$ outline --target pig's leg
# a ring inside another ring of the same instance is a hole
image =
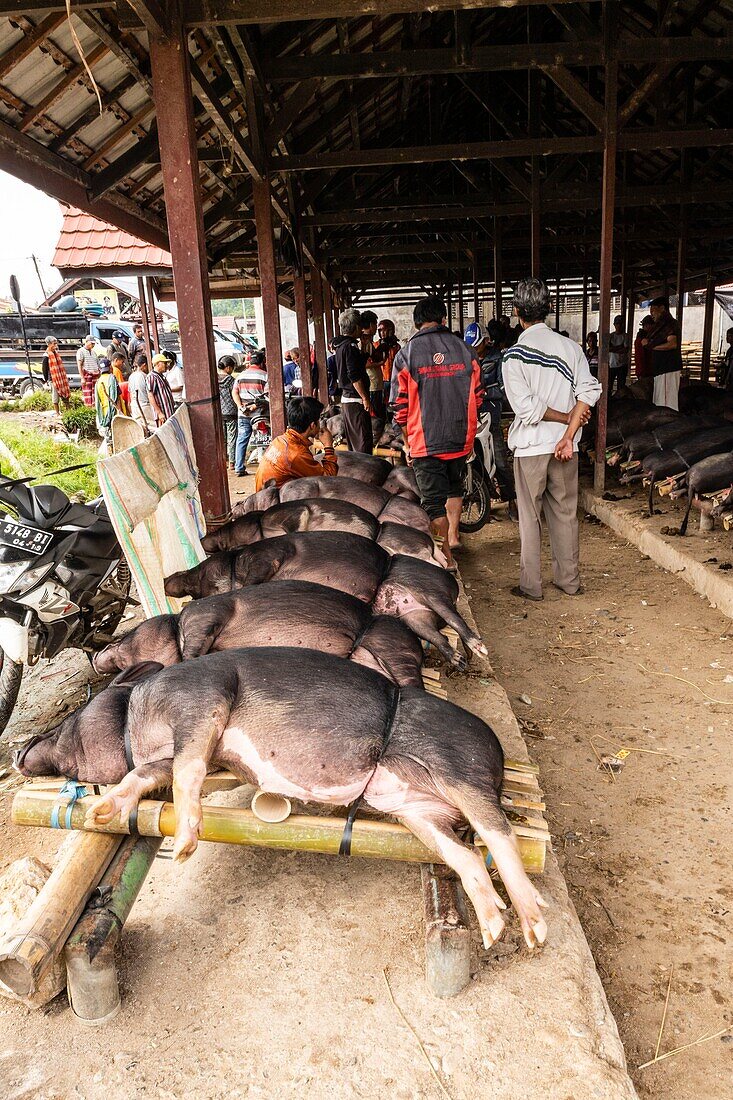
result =
[[[416,808],[397,813],[403,824],[408,828],[429,848],[437,853],[443,861],[457,873],[477,915],[484,945],[488,949],[501,935],[504,929],[504,921],[499,910],[507,907],[495,891],[481,855],[474,849],[468,847],[458,839],[450,826],[438,815],[433,816]]]
[[[467,649],[484,657],[488,656],[488,651],[481,638],[472,632],[463,618],[452,605],[448,599],[444,599],[436,594],[431,594],[430,602],[431,608],[439,618],[443,620],[446,625],[452,627],[458,634]]]
[[[173,795],[176,825],[173,850],[173,859],[183,863],[197,848],[202,820],[201,791],[216,745],[226,725],[229,715],[230,707],[222,700],[216,703],[211,711],[198,726],[176,735],[173,768]]]
[[[465,656],[453,648],[446,637],[438,630],[436,623],[436,616],[430,611],[420,609],[401,615],[401,620],[414,631],[417,636],[432,644],[449,664],[460,670],[465,670],[467,663]]]
[[[533,885],[524,868],[515,838],[509,826],[499,828],[484,819],[478,818],[471,813],[471,823],[489,850],[517,913],[525,940],[530,949],[545,942],[548,927],[539,908],[547,908],[547,904]]]
[[[195,603],[191,605],[191,610],[185,609],[182,617],[179,621],[178,640],[182,662],[210,653],[222,628],[221,617],[221,612],[212,611],[207,613],[201,606]]]
[[[152,791],[170,786],[173,774],[173,759],[164,759],[140,766],[127,774],[121,782],[99,797],[88,810],[85,819],[85,826],[90,828],[107,824],[119,813],[122,825],[128,824],[130,813],[136,808],[143,797]]]

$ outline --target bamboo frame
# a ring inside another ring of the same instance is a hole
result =
[[[248,809],[204,805],[202,809],[203,818],[200,836],[203,841],[338,855],[346,818],[296,814],[279,823],[262,822]],[[405,827],[396,823],[363,818],[354,823],[351,854],[355,856],[419,863],[436,863],[436,855]],[[525,869],[530,873],[542,873],[550,831],[542,820],[508,809],[508,815],[516,836]],[[58,801],[58,792],[26,787],[16,793],[12,808],[13,824],[41,827],[49,827],[53,807]],[[175,812],[172,802],[143,799],[139,804],[137,826],[141,836],[172,837],[175,833]],[[85,816],[94,799],[87,797],[78,800],[71,809],[71,829],[85,830]],[[109,823],[85,831],[108,834],[129,834],[129,827],[122,825],[117,816]]]
[[[81,914],[90,895],[100,880],[121,843],[120,835],[101,835],[86,832],[78,834],[63,852],[50,877],[12,933],[0,947],[0,981],[20,997],[30,996],[62,947]],[[59,800],[58,791],[43,792],[47,813],[46,824],[50,826],[53,807]]]

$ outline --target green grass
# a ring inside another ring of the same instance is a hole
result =
[[[100,494],[96,472],[97,447],[63,442],[56,442],[48,433],[12,422],[6,418],[0,421],[0,438],[15,456],[27,475],[40,476],[40,482],[54,484],[68,494],[83,491],[89,499]],[[83,462],[93,463],[90,467],[48,478],[43,477],[48,471]],[[0,472],[7,476],[13,475],[0,455]]]

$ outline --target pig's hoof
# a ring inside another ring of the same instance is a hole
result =
[[[513,901],[520,919],[520,923],[525,940],[530,950],[545,943],[547,935],[547,924],[539,908],[547,908],[547,904],[540,894],[532,888],[531,893],[527,898],[520,901]]]
[[[112,792],[108,792],[96,801],[88,810],[85,819],[85,826],[92,828],[96,826],[106,825],[117,815],[119,815],[121,825],[125,826],[128,822],[130,814],[139,802],[135,797],[125,796]]]
[[[489,949],[502,935],[505,927],[505,923],[501,915],[498,913],[486,923],[481,925],[481,929],[483,944],[485,949]]]
[[[468,663],[464,654],[454,650],[450,660],[450,664],[457,669],[461,671],[466,670]]]
[[[468,648],[474,653],[483,657],[488,657],[488,650],[480,638],[472,638],[468,644]]]
[[[184,836],[177,836],[173,847],[172,858],[179,863],[184,863],[195,851],[198,845],[198,837],[196,833],[188,833]]]

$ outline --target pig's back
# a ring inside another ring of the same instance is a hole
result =
[[[361,536],[339,531],[317,532],[305,531],[265,540],[245,549],[251,554],[280,563],[273,580],[298,580],[315,582],[347,593],[369,602],[389,567],[390,555],[374,541]]]
[[[316,649],[344,657],[349,655],[356,640],[372,621],[371,609],[362,601],[346,593],[318,583],[298,580],[284,580],[275,585],[265,584],[239,590],[222,597],[211,597],[210,600],[221,600],[228,619],[217,638],[216,649],[221,650],[246,646],[282,645]]]
[[[368,484],[351,477],[330,477],[324,476],[298,479],[288,482],[281,488],[280,499],[284,501],[314,497],[337,499],[349,502],[377,516],[390,498],[390,494],[378,486]]]

